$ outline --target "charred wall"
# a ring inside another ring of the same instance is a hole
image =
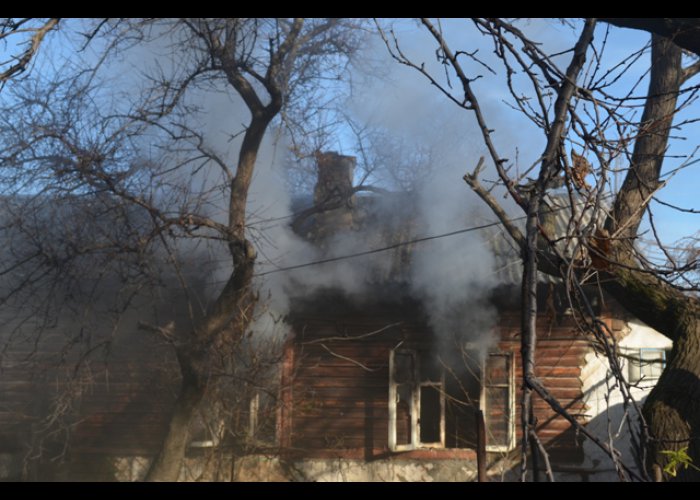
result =
[[[422,305],[405,297],[397,301],[375,301],[355,302],[329,292],[317,300],[310,298],[297,301],[292,320],[294,331],[292,368],[289,374],[289,403],[291,410],[287,413],[282,441],[293,455],[299,457],[337,457],[373,459],[385,457],[419,458],[429,453],[427,449],[392,454],[388,441],[389,417],[389,359],[391,351],[401,344],[419,345],[438,354],[441,341],[429,328]],[[536,374],[565,408],[583,423],[587,417],[582,388],[581,373],[585,355],[591,350],[590,339],[580,334],[572,317],[563,314],[551,316],[545,311],[538,319],[539,327],[536,360]],[[578,463],[581,459],[581,443],[570,423],[554,413],[546,402],[535,397],[534,407],[540,436],[556,460],[563,463]],[[510,355],[513,362],[514,405],[512,417],[516,443],[520,440],[518,406],[522,368],[519,357],[520,345],[520,320],[518,311],[501,309],[499,322],[493,334],[498,339],[492,350]],[[494,405],[487,417],[494,421],[506,418],[505,408]],[[453,457],[471,450],[431,450],[432,456]],[[462,369],[455,371],[465,384],[474,374]],[[471,448],[462,441],[461,447]]]

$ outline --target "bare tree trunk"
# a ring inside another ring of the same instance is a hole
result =
[[[652,477],[669,463],[669,457],[662,451],[676,451],[686,447],[695,465],[700,463],[700,306],[695,298],[686,296],[651,274],[631,270],[637,267],[633,246],[644,211],[654,191],[660,187],[660,173],[683,76],[681,61],[681,49],[667,39],[654,35],[652,39],[652,66],[649,91],[632,159],[632,164],[616,200],[613,215],[606,223],[613,238],[613,260],[624,265],[615,267],[601,280],[605,287],[621,304],[638,317],[673,340],[674,346],[666,368],[645,403],[643,412],[649,426],[651,440],[647,467]],[[692,467],[678,470],[678,478],[700,480],[700,474]]]
[[[253,311],[257,298],[252,287],[255,254],[247,253],[244,261],[236,267],[229,281],[201,327],[190,333],[187,340],[180,346],[176,348],[178,362],[182,378],[181,385],[169,423],[167,432],[160,450],[146,476],[146,481],[174,481],[178,479],[189,440],[189,426],[196,409],[205,395],[209,383],[210,359],[213,350],[219,345],[218,339],[222,336],[226,336],[227,340],[224,345],[234,345],[247,331],[253,316]]]
[[[659,178],[668,142],[672,121],[675,115],[678,95],[682,81],[681,49],[672,42],[654,34],[652,38],[652,61],[648,94],[632,156],[632,165],[615,200],[614,215],[607,221],[608,229],[613,238],[628,242],[635,238],[650,196],[662,185]]]
[[[697,18],[601,18],[601,20],[610,24],[620,27],[647,31],[667,38],[671,40],[677,45],[696,54],[700,55],[700,20]]]
[[[526,244],[523,257],[522,298],[521,325],[522,329],[521,352],[523,371],[523,390],[521,406],[522,445],[521,456],[521,481],[527,481],[527,454],[531,431],[534,423],[532,419],[532,389],[530,383],[534,378],[536,335],[537,303],[537,244],[540,192],[538,189],[530,198],[526,226]],[[536,451],[532,448],[533,458],[533,475],[536,476],[534,455]],[[543,172],[552,165],[544,162]],[[540,179],[544,178],[546,174],[541,174]]]
[[[193,361],[191,353],[181,353],[178,357],[182,378],[180,390],[168,426],[168,430],[160,451],[154,460],[147,474],[146,481],[174,481],[178,479],[189,440],[189,427],[192,416],[205,393],[205,383],[198,374],[200,370]]]
[[[622,270],[606,284],[607,288],[625,307],[651,326],[671,338],[674,343],[666,368],[645,402],[643,412],[651,433],[651,440],[647,467],[652,477],[669,463],[669,458],[663,451],[675,451],[688,447],[688,453],[696,467],[700,464],[700,307],[695,299],[686,296],[650,275],[626,270]],[[678,479],[700,481],[700,473],[692,467],[678,469]]]
[[[198,328],[193,331],[177,350],[177,357],[182,377],[181,386],[169,424],[166,436],[159,452],[147,474],[146,481],[174,481],[178,479],[189,441],[189,426],[195,411],[206,393],[211,365],[208,358],[222,336],[227,336],[224,345],[234,345],[244,335],[251,323],[257,298],[252,286],[254,266],[256,256],[254,248],[245,236],[246,201],[259,149],[267,127],[277,111],[268,109],[262,113],[254,113],[242,143],[236,175],[232,181],[229,208],[229,246],[233,262],[232,275],[209,313]]]
[[[662,451],[688,448],[688,453],[696,467],[700,465],[700,322],[696,311],[694,315],[686,315],[687,324],[675,341],[669,364],[646,401],[643,410],[650,427],[652,438],[649,469],[666,467],[670,459]],[[678,480],[700,481],[700,472],[694,467],[677,467]]]
[[[555,102],[555,116],[542,159],[541,169],[533,191],[528,199],[525,238],[523,250],[522,304],[521,319],[522,330],[521,351],[523,370],[523,392],[521,409],[522,415],[522,451],[521,480],[526,481],[527,466],[526,461],[528,444],[536,438],[532,408],[532,392],[535,379],[535,361],[537,309],[538,240],[539,230],[539,208],[550,180],[557,175],[559,166],[558,160],[561,144],[561,138],[566,120],[567,110],[575,90],[575,82],[585,62],[587,49],[592,41],[595,25],[595,20],[588,19],[574,50],[574,54],[567,70],[567,79],[562,85]],[[533,477],[538,478],[537,448],[531,446],[533,461]]]

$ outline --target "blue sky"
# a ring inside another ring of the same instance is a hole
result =
[[[386,56],[383,78],[369,84],[365,94],[360,93],[359,114],[369,120],[377,120],[400,133],[408,134],[420,141],[444,140],[444,135],[451,136],[447,143],[456,150],[449,160],[462,163],[462,172],[466,172],[469,162],[465,158],[474,158],[486,153],[472,115],[451,103],[414,70],[396,65]],[[473,85],[490,126],[494,129],[494,140],[502,155],[513,160],[517,157],[521,169],[533,163],[545,147],[542,132],[506,104],[513,101],[505,82],[503,68],[493,55],[493,45],[487,38],[477,33],[469,21],[449,20],[441,23],[452,50],[479,50],[478,55],[498,73],[494,76],[475,63],[465,65],[474,72],[469,76],[482,75]],[[601,68],[611,67],[645,46],[650,40],[649,34],[639,31],[598,25],[595,43],[599,52],[607,30],[608,34],[600,64]],[[519,27],[548,52],[554,53],[571,47],[580,32],[581,22],[575,20],[573,28],[554,20],[536,20],[520,22]],[[438,78],[445,74],[435,60],[435,43],[414,21],[401,21],[395,26],[403,51],[419,64],[424,63]],[[696,193],[700,181],[697,165],[676,172],[659,195],[662,200],[687,208],[700,208]],[[653,210],[658,231],[663,241],[670,243],[696,232],[700,215],[685,214],[654,203]],[[608,90],[615,95],[624,97],[632,88],[637,106],[636,115],[638,120],[649,80],[645,77],[650,57],[648,49]],[[663,172],[675,171],[699,145],[700,127],[696,122],[674,130]],[[674,123],[700,118],[700,107],[693,101],[677,117]],[[567,52],[556,60],[564,70],[570,56]],[[532,92],[521,81],[515,89],[524,93]],[[612,167],[626,168],[625,158],[620,158]],[[699,75],[688,82],[687,86],[700,84]],[[370,49],[375,53],[383,48],[378,44]],[[455,94],[459,94],[458,83],[453,80]],[[592,55],[589,50],[588,61],[592,64]],[[446,168],[447,173],[454,174],[453,169]]]
[[[444,152],[434,175],[445,177],[445,182],[466,190],[460,178],[485,151],[472,116],[451,103],[414,70],[400,66],[389,57],[384,46],[376,37],[369,40],[361,57],[356,60],[352,97],[345,104],[357,119],[379,125],[396,134],[416,143],[432,145]],[[484,76],[474,84],[489,123],[495,129],[494,139],[503,155],[517,162],[521,170],[536,160],[544,146],[542,133],[505,103],[512,101],[505,84],[503,69],[493,57],[493,46],[487,38],[479,34],[469,21],[449,20],[441,23],[454,49],[474,50],[498,72],[495,76],[476,65],[469,66],[475,73]],[[580,30],[581,21],[573,21],[573,28],[555,20],[537,19],[519,22],[519,27],[551,53],[571,47]],[[425,62],[437,75],[442,68],[435,62],[435,42],[414,21],[402,20],[395,24],[402,48],[417,61]],[[700,208],[696,193],[700,181],[696,165],[676,173],[658,196],[665,201],[687,208]],[[654,210],[657,227],[664,241],[672,242],[696,232],[700,215],[684,214],[656,204]],[[611,27],[602,66],[617,62],[645,45],[649,39],[648,33]],[[668,155],[681,157],[665,161],[664,171],[675,170],[698,145],[699,124],[692,123],[673,133],[680,138],[672,139]],[[65,33],[57,38],[60,44],[43,53],[34,66],[33,71],[50,72],[61,67],[61,59],[74,60],[91,56],[89,52],[78,54],[69,49]],[[635,96],[643,96],[647,85],[646,80],[638,81],[648,69],[648,52],[613,87],[620,96],[637,83]],[[350,153],[352,149],[352,138],[344,135],[341,128],[337,142],[337,150]],[[698,104],[693,102],[677,118],[692,120],[700,115]],[[138,63],[126,61],[137,73],[147,58],[141,53]],[[597,45],[603,39],[607,26],[599,25],[596,34]],[[105,77],[105,82],[115,81],[126,78],[124,74]],[[564,67],[568,58],[567,53],[557,60]],[[700,84],[699,75],[688,85]]]

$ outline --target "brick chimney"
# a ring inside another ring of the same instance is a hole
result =
[[[314,201],[316,204],[343,200],[347,200],[350,207],[355,198],[350,196],[352,189],[353,177],[356,164],[356,158],[352,156],[347,156],[341,155],[335,152],[316,152],[318,178],[314,191]]]
[[[354,216],[353,209],[355,202],[355,197],[352,193],[354,172],[356,164],[356,158],[352,156],[346,156],[333,152],[318,152],[316,156],[318,177],[314,192],[314,203],[318,205],[325,205],[330,208],[319,213],[315,220],[315,226],[310,235],[322,248],[327,239],[340,232],[354,229]]]

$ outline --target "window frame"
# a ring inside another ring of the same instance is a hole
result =
[[[515,421],[516,414],[515,399],[515,373],[513,352],[509,351],[490,351],[482,358],[481,365],[481,378],[480,409],[483,411],[485,428],[487,434],[486,439],[486,452],[508,452],[515,448],[516,444]],[[508,401],[507,440],[506,445],[498,444],[489,444],[489,434],[488,430],[490,417],[486,410],[487,387],[504,388],[508,389],[507,403]],[[486,384],[487,356],[502,356],[506,358],[507,368],[507,382],[498,384]]]
[[[662,347],[636,347],[634,348],[627,348],[626,356],[627,358],[627,369],[628,383],[635,384],[646,382],[656,382],[660,377],[667,364],[667,354],[669,349]],[[645,367],[650,370],[657,368],[658,359],[661,361],[661,366],[658,374],[654,374],[644,373]],[[644,359],[644,353],[652,353],[659,357],[653,359]],[[638,376],[633,376],[632,369],[638,370]]]
[[[425,351],[415,347],[401,346],[390,350],[389,369],[389,433],[388,437],[389,449],[393,451],[408,451],[420,449],[445,449],[446,438],[445,377],[444,370],[440,369],[440,380],[422,380],[420,363],[422,353],[424,356]],[[420,422],[421,400],[421,390],[425,387],[434,387],[440,394],[440,428],[439,432],[440,440],[433,442],[422,442],[420,438],[421,434]],[[410,443],[402,444],[397,444],[397,403],[398,389],[399,385],[410,385],[411,392],[410,403],[411,426],[410,433],[411,438]],[[397,382],[395,375],[396,364],[395,357],[397,353],[402,354],[408,354],[413,357],[412,378],[409,382]]]
[[[402,345],[391,350],[389,362],[389,422],[388,439],[389,449],[396,452],[423,449],[446,449],[446,398],[445,371],[441,368],[439,381],[423,381],[420,376],[421,372],[420,366],[421,358],[426,351],[413,347]],[[515,419],[516,415],[515,396],[515,365],[513,351],[492,351],[481,356],[479,374],[479,407],[483,412],[487,431],[486,442],[486,452],[508,452],[516,447]],[[421,442],[420,437],[420,411],[421,405],[420,396],[422,387],[436,387],[440,394],[440,442]],[[490,419],[486,411],[488,388],[507,389],[506,399],[508,407],[505,412],[506,416],[507,436],[505,444],[489,444],[488,428]],[[398,416],[397,403],[398,389],[399,385],[411,385],[410,406],[411,425],[410,432],[410,443],[397,444],[397,420]],[[488,356],[500,356],[506,360],[506,381],[492,384],[487,382],[486,373]],[[396,372],[396,353],[413,356],[412,376],[409,381],[397,381]]]

